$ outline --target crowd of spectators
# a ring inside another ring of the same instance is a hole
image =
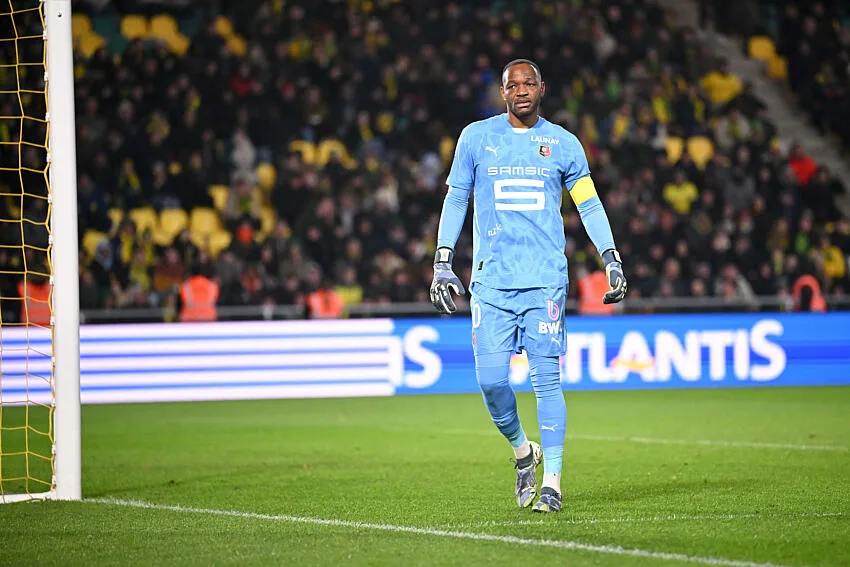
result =
[[[107,45],[88,59],[76,56],[77,144],[81,237],[87,228],[108,233],[91,258],[81,251],[81,308],[160,306],[176,309],[179,283],[193,273],[209,274],[221,284],[220,305],[305,305],[311,291],[334,288],[347,303],[427,302],[437,225],[451,156],[451,143],[466,123],[505,111],[498,92],[502,64],[519,56],[537,61],[548,85],[543,115],[575,133],[583,144],[624,259],[633,297],[713,296],[741,300],[757,295],[787,294],[800,274],[813,273],[828,294],[850,291],[846,268],[850,245],[850,224],[834,205],[843,186],[795,145],[785,152],[757,97],[701,44],[693,30],[669,27],[659,6],[639,0],[501,2],[497,0],[436,3],[425,0],[254,2],[226,3],[223,13],[247,42],[246,54],[236,55],[210,18],[181,57],[161,45],[135,39],[118,55]],[[214,206],[207,188],[214,183],[231,187],[223,219],[234,236],[231,245],[214,256],[183,230],[170,245],[157,244],[150,231],[140,232],[127,217],[116,223],[108,211],[152,205],[159,211]],[[563,211],[572,279],[599,267],[598,258],[568,198]],[[335,154],[319,168],[292,142],[330,139],[342,140],[350,155]],[[458,242],[456,263],[465,282],[470,278],[471,232],[467,226]],[[689,138],[708,139],[715,150],[707,162],[674,145]],[[257,166],[272,164],[277,176],[268,192],[257,190]],[[277,220],[260,238],[262,205],[273,207]]]
[[[819,0],[811,3],[802,3],[791,0],[760,0],[760,19],[771,25],[765,26],[777,42],[777,52],[788,60],[789,83],[799,102],[810,115],[814,123],[823,134],[831,133],[839,137],[846,150],[850,150],[850,5],[844,2]]]
[[[705,25],[712,24],[720,33],[745,39],[744,46],[752,38],[769,38],[777,55],[785,60],[787,67],[787,82],[799,105],[803,107],[822,134],[834,135],[839,138],[845,152],[850,150],[850,4],[841,0],[818,0],[811,2],[801,2],[794,0],[700,0],[701,22]]]

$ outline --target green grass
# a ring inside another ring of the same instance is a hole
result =
[[[205,512],[139,508],[99,502],[0,505],[0,565],[338,565],[491,565],[508,563],[590,565],[674,565],[691,563],[657,556],[662,553],[786,565],[850,565],[850,388],[820,388],[584,393],[568,393],[569,428],[564,480],[565,512],[543,517],[515,508],[510,448],[491,425],[479,395],[108,406],[83,407],[84,498],[142,501],[153,504],[370,523],[522,538],[524,542],[488,541],[342,525],[299,523],[286,518],[221,516]],[[520,410],[527,432],[536,431],[534,396],[520,395]],[[607,546],[605,552],[538,545],[534,539]],[[644,557],[609,553],[616,546],[655,553]],[[795,445],[783,448],[734,445],[741,442]],[[19,419],[19,409],[5,408],[3,421]],[[4,451],[16,442],[5,436]],[[800,447],[831,446],[833,451]]]

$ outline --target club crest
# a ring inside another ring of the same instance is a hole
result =
[[[560,315],[560,308],[558,304],[549,298],[547,301],[547,309],[549,318],[554,321],[558,320]]]
[[[549,145],[540,145],[538,150],[540,155],[543,157],[549,157],[551,153],[551,150]]]

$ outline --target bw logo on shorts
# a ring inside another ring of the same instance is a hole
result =
[[[539,321],[538,328],[538,333],[547,335],[550,334],[554,335],[561,332],[560,307],[555,301],[548,299],[547,302],[547,309],[548,317],[552,322]]]
[[[550,320],[555,321],[559,319],[560,315],[560,308],[558,304],[549,298],[547,301],[547,310]]]

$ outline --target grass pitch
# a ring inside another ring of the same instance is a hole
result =
[[[820,388],[582,393],[567,393],[569,426],[563,483],[565,511],[545,517],[515,508],[510,448],[491,424],[479,395],[109,406],[83,407],[84,502],[0,505],[0,565],[473,565],[494,564],[645,565],[850,565],[850,388]],[[520,410],[527,433],[537,438],[533,395],[520,395]],[[9,431],[3,439],[4,452],[18,442]],[[7,426],[20,410],[5,408],[3,419]]]

